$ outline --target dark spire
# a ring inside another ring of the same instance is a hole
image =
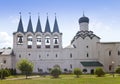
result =
[[[22,21],[21,12],[18,14],[20,14],[20,18],[18,27],[17,32],[22,32],[23,34],[24,31]]]
[[[85,17],[84,12],[83,10],[83,17]]]
[[[31,18],[31,13],[29,13],[30,17],[29,16],[29,21],[28,25],[27,32],[33,32],[33,30]]]
[[[53,33],[56,32],[60,33],[59,32],[58,23],[57,24],[56,12],[55,14],[55,20],[54,24]]]
[[[48,14],[47,12],[47,17],[45,29],[45,32],[49,32],[50,33],[51,32],[49,22],[48,18]]]
[[[38,14],[38,20],[36,30],[36,32],[42,32],[42,30],[40,20],[40,16]]]

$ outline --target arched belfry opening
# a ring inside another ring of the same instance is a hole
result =
[[[32,40],[32,35],[29,35],[27,38],[27,42],[28,48],[32,48],[32,45],[33,41],[32,43],[33,38]]]
[[[22,45],[23,43],[23,36],[22,35],[18,35],[17,38],[17,43],[18,45]]]
[[[45,39],[45,48],[50,48],[50,42],[51,44],[50,40],[50,36],[46,36]]]
[[[54,36],[53,41],[54,48],[59,48],[59,40],[58,36]]]
[[[41,48],[42,41],[42,37],[39,35],[37,35],[36,38],[36,42],[37,48]]]

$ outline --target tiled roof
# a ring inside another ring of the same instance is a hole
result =
[[[82,65],[86,67],[92,67],[101,66],[102,68],[103,64],[102,64],[98,61],[84,61],[80,63],[82,64]]]
[[[97,36],[91,31],[78,31],[71,42],[72,43],[77,39],[80,37],[83,39],[86,39],[84,38],[89,37],[91,39],[93,39],[95,37],[99,39],[101,38]]]
[[[12,53],[12,49],[1,49],[0,51],[3,51],[1,52],[0,53],[1,56],[7,55],[11,55]]]

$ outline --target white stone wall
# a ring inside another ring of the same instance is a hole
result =
[[[120,55],[118,55],[118,51],[120,50],[120,43],[116,42],[117,43],[113,42],[107,42],[109,43],[102,42],[104,43],[98,43],[99,48],[98,46],[99,52],[98,50],[99,54],[99,60],[104,64],[104,68],[106,72],[113,72],[113,67],[115,68],[114,69],[118,67],[120,64]],[[109,68],[110,64],[112,67],[112,68],[110,71]],[[111,50],[111,55],[109,55],[109,53]],[[114,61],[114,65],[112,63],[112,61]]]
[[[12,68],[13,68],[13,64],[12,61],[13,63],[12,56],[10,55],[3,55],[5,56],[1,55],[0,56],[0,69],[3,68],[9,68],[7,69]],[[2,66],[1,64],[2,62]],[[4,62],[5,61],[7,62]]]

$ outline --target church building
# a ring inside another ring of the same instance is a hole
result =
[[[93,31],[89,30],[89,18],[87,17],[83,14],[83,16],[79,18],[78,22],[79,24],[79,29],[76,34],[72,39],[70,45],[64,48],[62,46],[62,34],[58,25],[57,19],[55,15],[55,18],[52,32],[51,30],[48,16],[47,17],[45,26],[45,30],[43,32],[41,25],[40,17],[38,16],[37,26],[36,27],[36,31],[33,31],[32,20],[30,15],[28,24],[27,28],[27,31],[24,31],[24,29],[21,15],[20,14],[20,19],[18,25],[17,32],[16,30],[13,34],[13,49],[1,49],[0,52],[0,62],[4,63],[4,68],[16,68],[16,64],[19,60],[24,59],[26,59],[30,61],[34,64],[34,68],[33,72],[35,73],[39,73],[39,71],[42,71],[44,73],[49,73],[52,68],[56,66],[59,66],[63,73],[69,73],[73,71],[75,67],[76,68],[80,68],[83,72],[84,73],[93,73],[96,67],[100,67],[104,69],[105,72],[113,72],[116,67],[120,66],[120,42],[100,42],[100,37],[96,35],[95,35]]]

